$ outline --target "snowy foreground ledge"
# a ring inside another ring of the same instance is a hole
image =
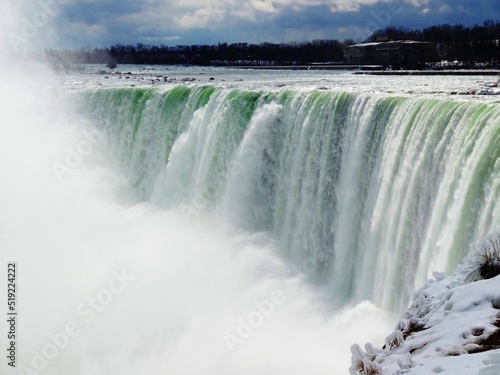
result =
[[[426,374],[481,375],[500,375],[500,275],[500,234],[488,237],[472,247],[470,252],[453,275],[447,277],[441,273],[434,272],[434,280],[429,280],[424,287],[415,293],[412,304],[397,325],[397,330],[388,336],[383,349],[376,349],[370,344],[366,344],[364,350],[356,344],[351,347],[352,359],[351,374],[373,375]]]

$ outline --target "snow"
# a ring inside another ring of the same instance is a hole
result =
[[[496,344],[500,348],[500,342],[488,345],[483,341],[498,330],[500,319],[500,310],[494,307],[500,305],[500,276],[484,279],[485,264],[496,266],[500,257],[500,233],[486,238],[476,245],[471,246],[471,250],[454,274],[448,277],[441,273],[433,272],[434,279],[428,281],[425,286],[415,293],[412,304],[398,324],[396,330],[387,337],[385,346],[381,349],[375,349],[368,343],[363,351],[356,343],[351,349],[352,359],[351,374],[413,375],[424,374],[483,375],[500,374],[500,349],[493,348]]]
[[[484,88],[476,92],[476,95],[500,95],[500,88],[494,88],[490,87],[488,88]]]

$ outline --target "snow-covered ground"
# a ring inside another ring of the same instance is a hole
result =
[[[209,85],[228,88],[251,90],[326,90],[346,92],[385,93],[393,95],[438,97],[461,101],[498,102],[497,87],[497,77],[489,76],[421,76],[417,75],[399,76],[383,76],[359,75],[352,71],[319,71],[309,70],[303,71],[244,69],[234,69],[215,67],[148,66],[136,65],[121,65],[112,71],[100,65],[86,65],[81,72],[63,73],[57,75],[54,84],[70,86],[75,89],[100,87],[153,87],[166,90],[179,85]]]
[[[383,349],[376,349],[366,343],[364,350],[356,344],[351,347],[352,361],[351,374],[381,375],[420,374],[487,375],[500,374],[500,276],[494,276],[500,274],[500,233],[488,237],[472,247],[470,252],[453,275],[449,276],[436,272],[423,288],[415,293],[412,304],[398,324],[395,331],[388,336]]]

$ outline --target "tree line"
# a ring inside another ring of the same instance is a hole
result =
[[[246,43],[220,43],[216,45],[179,45],[175,46],[143,44],[127,45],[117,44],[110,47],[94,48],[87,47],[74,50],[44,50],[45,57],[55,65],[88,64],[147,64],[216,66],[235,65],[267,66],[280,65],[297,65],[319,63],[340,63],[344,62],[343,47],[357,43],[351,39],[342,40],[331,39],[286,43],[262,43],[258,44]],[[500,60],[500,22],[488,20],[481,25],[468,26],[443,24],[422,29],[412,29],[401,27],[389,27],[378,30],[363,42],[407,39],[434,43],[436,47],[436,55],[438,60],[458,61],[470,64],[482,63],[492,67],[498,67]]]
[[[440,60],[453,61],[459,61],[465,63],[492,63],[498,65],[500,61],[500,22],[489,20],[480,25],[475,25],[471,27],[466,27],[460,24],[454,25],[445,24],[432,26],[424,29],[410,29],[402,27],[389,27],[377,31],[368,38],[366,42],[372,42],[382,38],[395,39],[405,39],[435,43],[437,56]]]
[[[74,63],[85,64],[105,64],[109,63],[124,64],[150,64],[215,66],[234,65],[291,65],[298,64],[342,62],[343,58],[342,47],[353,43],[352,41],[324,40],[315,40],[310,42],[290,43],[263,43],[259,44],[241,43],[220,43],[216,45],[182,45],[174,46],[141,44],[131,45],[116,44],[110,47],[98,48],[81,48],[77,50],[67,50],[63,51],[51,50],[46,51],[46,55],[52,60],[68,60]]]

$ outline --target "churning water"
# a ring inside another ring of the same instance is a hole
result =
[[[286,72],[286,78],[301,82],[281,88],[261,84],[265,77],[235,85],[168,85],[159,88],[85,84],[75,90],[39,83],[40,72],[28,79],[9,70],[2,73],[5,84],[0,90],[0,164],[3,178],[0,187],[0,220],[2,269],[7,261],[18,262],[18,316],[17,371],[1,362],[2,373],[45,374],[338,374],[347,373],[350,362],[349,346],[354,342],[380,341],[392,330],[393,314],[405,306],[412,291],[435,269],[451,271],[466,253],[468,244],[500,227],[500,105],[476,100],[459,101],[446,96],[389,94],[355,89],[314,89],[302,83],[304,73]],[[329,82],[351,80],[348,75],[327,76]],[[374,77],[358,77],[371,85]]]

